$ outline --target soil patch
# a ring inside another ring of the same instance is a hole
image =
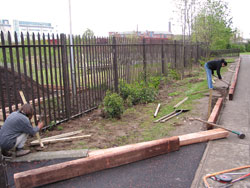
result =
[[[207,119],[208,93],[205,93],[203,98],[195,101],[192,110],[187,113],[184,113],[167,122],[167,123],[172,125],[168,127],[165,123],[157,124],[157,125],[152,122],[156,119],[152,118],[158,103],[165,105],[179,95],[169,97],[169,93],[181,93],[181,87],[186,83],[173,81],[166,83],[161,83],[159,93],[157,97],[157,101],[154,103],[137,105],[125,111],[120,120],[110,120],[102,118],[102,113],[100,109],[94,110],[74,119],[58,125],[52,129],[50,129],[40,133],[42,139],[44,138],[70,132],[78,130],[83,130],[83,135],[91,135],[91,137],[69,142],[60,142],[53,144],[48,144],[44,151],[53,151],[75,149],[100,149],[113,147],[156,139],[167,137],[182,135],[190,133],[202,131],[206,129],[206,125],[200,122],[194,121],[189,121],[189,117],[195,116],[203,119]],[[213,93],[212,107],[216,103],[218,98],[221,97],[226,98],[228,91],[223,85],[217,88]],[[28,139],[27,146],[25,146],[35,152],[37,151],[38,147],[30,146],[29,143],[37,138],[33,137]],[[188,75],[189,83],[197,83],[202,81],[205,79],[194,78]],[[15,79],[19,79],[19,75],[15,75]],[[14,88],[14,83],[10,85]],[[231,77],[228,73],[227,77]],[[31,95],[30,93],[25,95]],[[40,88],[35,89],[39,90]]]
[[[113,147],[145,141],[151,139],[150,132],[145,133],[145,130],[149,130],[156,125],[153,122],[152,117],[156,108],[158,103],[153,103],[149,104],[141,104],[127,110],[122,116],[121,120],[110,120],[102,118],[102,113],[100,109],[94,110],[82,116],[59,125],[50,130],[41,133],[42,138],[83,129],[83,135],[91,135],[91,137],[79,140],[75,140],[70,142],[61,142],[53,144],[49,144],[47,148],[43,151],[52,151],[74,149],[101,149]],[[167,126],[163,123],[159,125],[159,131],[158,135],[154,136],[153,139],[159,139],[163,137],[168,137],[182,135],[206,130],[206,125],[200,122],[194,121],[189,121],[189,117],[195,116],[204,119],[208,118],[207,117],[208,96],[204,95],[202,99],[197,100],[192,110],[177,117],[170,121],[172,124],[172,128],[166,132],[168,134],[163,134]],[[175,97],[168,96],[168,93],[178,90],[178,87],[171,87],[172,83],[161,85],[157,101],[162,104],[167,103]],[[224,90],[223,89],[215,91],[216,94],[213,98],[213,105],[215,104],[218,98],[224,96]],[[26,146],[35,152],[37,147]],[[36,138],[34,137],[29,139],[28,143]],[[145,134],[148,134],[149,139],[145,139]],[[149,116],[149,111],[151,112],[152,116]]]

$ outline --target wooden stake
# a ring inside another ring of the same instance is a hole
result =
[[[89,137],[92,135],[82,135],[80,136],[69,137],[63,138],[48,139],[47,139],[42,142],[47,144],[51,143],[55,143],[65,141],[71,141],[76,139]],[[39,145],[39,142],[38,141],[35,141],[31,142],[31,145]]]
[[[157,115],[161,104],[159,103],[154,114],[154,119]]]
[[[19,93],[21,97],[24,104],[27,104],[27,102],[24,95],[22,91],[19,91]],[[42,142],[38,131],[36,134],[36,136],[39,141],[41,147],[43,148],[44,146],[43,142]],[[31,120],[31,123],[33,127],[35,127],[34,120],[34,115]]]
[[[173,107],[176,108],[178,107],[187,100],[188,100],[188,97],[185,98],[177,104]]]
[[[212,93],[213,89],[209,89],[209,96],[208,109],[208,113],[207,118],[209,119],[211,113],[212,99]]]
[[[80,131],[75,131],[61,134],[45,138],[41,139],[42,141],[54,139],[67,137],[82,133],[82,130],[78,130]],[[30,143],[37,142],[38,142],[38,140],[35,140]]]

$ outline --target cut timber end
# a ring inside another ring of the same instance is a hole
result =
[[[221,107],[222,109],[223,102],[223,98],[219,98],[216,103],[213,109],[211,114],[210,115],[208,119],[208,122],[215,123],[217,122],[218,117],[220,113]],[[207,128],[208,130],[213,128],[213,126],[208,124],[207,123]]]
[[[229,132],[223,129],[219,128],[217,129],[216,129],[205,131],[194,133],[187,134],[185,135],[179,136],[180,142],[180,146],[190,145],[191,144],[203,142],[207,142],[206,141],[218,139],[225,138],[229,135]]]
[[[134,162],[170,152],[179,150],[179,137],[175,136],[177,137],[166,138],[152,141],[129,145],[120,149],[120,147],[114,148],[115,149],[108,152],[101,153],[97,155],[93,155],[87,158],[79,159],[62,163],[44,167],[31,170],[14,174],[14,179],[16,188],[29,188],[43,185],[79,176],[102,170],[115,167]]]

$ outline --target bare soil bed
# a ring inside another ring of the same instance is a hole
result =
[[[158,103],[165,105],[174,98],[174,96],[170,97],[168,93],[178,91],[178,84],[169,83],[167,84],[161,84],[157,100],[155,103],[137,105],[130,108],[123,114],[121,119],[117,120],[104,119],[100,109],[94,110],[82,116],[59,125],[52,130],[46,131],[40,134],[42,138],[61,134],[78,130],[83,130],[83,135],[91,135],[91,137],[67,142],[60,142],[46,145],[47,147],[42,151],[51,151],[77,149],[100,149],[113,147],[145,141],[149,140],[181,135],[205,130],[206,126],[199,122],[195,121],[191,121],[187,118],[194,116],[204,119],[208,118],[207,117],[208,96],[204,92],[204,97],[195,101],[191,111],[180,115],[165,123],[161,123],[155,124],[153,116]],[[214,105],[219,97],[226,97],[227,93],[226,89],[223,87],[214,91],[213,104]],[[39,146],[29,146],[30,141],[35,140],[36,136],[28,140],[28,144],[26,147],[31,149],[33,152],[38,151]],[[192,79],[189,81],[194,83],[202,81],[202,80]],[[156,119],[160,117],[158,115]]]

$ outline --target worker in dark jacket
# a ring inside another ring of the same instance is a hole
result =
[[[209,89],[213,89],[212,80],[212,75],[214,75],[214,71],[216,70],[218,77],[221,81],[222,78],[220,72],[221,67],[227,66],[227,62],[223,59],[219,60],[216,60],[210,61],[204,64],[206,65],[204,66],[206,71],[207,77],[208,87]]]
[[[12,155],[9,151],[9,150],[13,149],[16,151],[16,155],[17,157],[25,155],[31,152],[29,151],[31,150],[23,150],[23,148],[27,139],[28,135],[34,135],[43,127],[43,123],[41,122],[38,123],[38,126],[34,127],[33,128],[30,121],[33,115],[34,111],[31,105],[29,104],[24,104],[19,111],[13,112],[9,115],[0,130],[0,143],[1,151],[4,156],[9,157]]]

